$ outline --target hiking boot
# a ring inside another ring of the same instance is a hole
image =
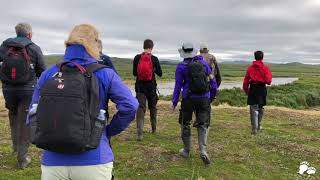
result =
[[[157,119],[157,109],[155,108],[151,108],[150,111],[150,119],[151,127],[152,131],[151,131],[153,134],[156,133]]]
[[[251,134],[254,135],[258,134],[257,133],[258,127],[258,123],[259,109],[258,105],[250,105],[250,117],[252,130]]]
[[[31,162],[31,158],[28,154],[22,162],[19,162],[19,167],[22,169],[26,168]]]
[[[183,148],[179,150],[179,154],[184,158],[189,158],[190,154],[190,152],[189,151],[184,149],[185,148]]]
[[[209,165],[211,162],[208,156],[208,154],[200,154],[200,158],[201,158],[205,165]]]
[[[138,135],[137,137],[137,141],[142,141],[143,139],[143,135]]]
[[[181,129],[181,136],[184,146],[184,148],[180,149],[180,152],[179,150],[181,156],[185,158],[188,158],[189,156],[190,151],[191,147],[191,135],[190,126],[183,126],[182,124]]]
[[[262,126],[261,125],[263,117],[264,112],[264,108],[262,108],[264,107],[260,108],[258,112],[259,112],[258,117],[258,128],[256,129],[261,130],[262,130]]]
[[[252,129],[251,134],[252,135],[256,135],[257,134],[257,130],[256,129]]]

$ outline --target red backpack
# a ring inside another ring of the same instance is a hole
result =
[[[153,65],[151,57],[152,55],[148,53],[142,53],[139,61],[137,69],[138,75],[138,80],[145,81],[151,81],[153,77]]]

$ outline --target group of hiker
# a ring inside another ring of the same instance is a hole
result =
[[[30,24],[20,22],[15,28],[17,36],[4,41],[0,47],[0,76],[6,107],[9,111],[9,117],[13,152],[17,154],[17,160],[20,168],[25,168],[30,164],[31,158],[28,154],[28,149],[30,142],[43,150],[41,161],[41,179],[45,180],[62,179],[111,179],[114,157],[111,146],[110,139],[125,130],[134,119],[136,119],[137,135],[137,141],[143,141],[144,118],[147,106],[150,112],[151,133],[157,133],[157,104],[158,100],[156,76],[161,77],[163,73],[159,59],[151,53],[155,43],[150,39],[146,39],[143,44],[144,51],[133,58],[133,74],[136,78],[135,86],[136,98],[132,95],[129,89],[124,83],[113,65],[110,57],[102,53],[102,43],[97,30],[94,26],[87,24],[81,24],[74,27],[65,43],[66,48],[62,61],[46,69],[44,57],[40,48],[32,40],[32,28]],[[179,153],[183,158],[188,158],[191,151],[191,124],[193,112],[196,118],[192,125],[198,129],[199,155],[206,166],[211,163],[207,150],[209,128],[211,120],[211,104],[215,99],[222,80],[220,70],[215,57],[209,53],[209,47],[205,44],[200,44],[200,56],[193,43],[186,42],[177,50],[183,60],[177,65],[175,73],[175,85],[172,98],[172,108],[174,112],[181,98],[181,107],[179,111],[179,121],[183,146]],[[255,51],[255,61],[248,68],[243,85],[243,89],[248,96],[248,100],[253,136],[261,129],[261,122],[267,94],[266,84],[271,84],[272,76],[270,70],[263,62],[263,51]],[[109,99],[116,104],[116,113],[109,119],[108,106]]]

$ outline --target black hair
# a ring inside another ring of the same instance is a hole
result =
[[[144,40],[143,48],[146,49],[150,49],[148,48],[152,49],[154,45],[152,40],[151,39],[148,39]]]
[[[254,55],[256,60],[263,60],[264,56],[264,53],[261,51],[258,51],[254,52]]]

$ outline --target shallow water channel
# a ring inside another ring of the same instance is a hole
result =
[[[173,93],[175,83],[174,82],[170,82],[160,83],[158,81],[158,86],[157,86],[160,93],[160,95],[166,96],[168,95],[172,95]],[[299,79],[297,78],[273,78],[272,81],[272,86],[281,85],[292,83],[297,80]],[[221,87],[220,85],[219,89],[227,89],[238,88],[242,88],[242,82],[238,81],[240,82],[222,82]],[[132,93],[135,95],[134,86],[129,86]]]

